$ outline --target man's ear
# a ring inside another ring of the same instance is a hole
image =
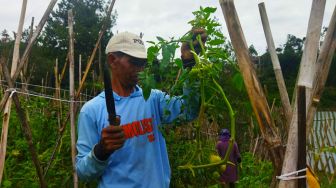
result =
[[[108,57],[107,62],[109,67],[113,67],[114,66],[117,59],[116,55],[112,54],[108,54],[108,55],[107,59]]]

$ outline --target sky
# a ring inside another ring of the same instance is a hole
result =
[[[156,41],[156,35],[167,39],[171,37],[177,38],[183,35],[186,31],[190,30],[190,26],[186,23],[193,18],[192,12],[199,9],[200,6],[205,7],[209,6],[218,8],[215,14],[222,26],[222,30],[225,36],[229,38],[223,14],[218,0],[117,0],[113,10],[118,12],[117,25],[111,30],[114,32],[129,31],[137,34],[144,33],[144,41]],[[312,0],[234,0],[238,14],[248,46],[254,45],[259,54],[264,53],[267,45],[260,18],[258,7],[258,3],[264,2],[268,16],[276,48],[284,44],[289,33],[298,37],[305,37],[311,8]],[[11,33],[17,30],[21,8],[22,0],[0,0],[0,31],[7,29]],[[28,0],[25,22],[25,28],[29,27],[32,17],[35,17],[35,25],[37,25],[50,1],[48,0]],[[336,0],[326,0],[326,4],[324,17],[323,26],[328,26],[331,16],[336,4]]]

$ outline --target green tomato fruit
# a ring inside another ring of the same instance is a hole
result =
[[[226,164],[224,164],[220,166],[220,172],[223,172],[221,173],[225,172],[227,167]]]
[[[219,172],[215,171],[214,173],[213,171],[212,177],[216,179],[218,179],[220,176]]]
[[[212,154],[211,156],[210,154],[210,163],[215,163],[220,161],[221,160],[220,156]]]

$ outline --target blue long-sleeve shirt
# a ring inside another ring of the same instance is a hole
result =
[[[76,158],[76,169],[81,180],[88,181],[99,178],[99,187],[111,187],[124,188],[135,187],[154,188],[169,187],[170,177],[170,169],[165,140],[159,130],[159,125],[171,122],[179,116],[183,115],[188,116],[187,119],[193,119],[197,114],[196,110],[191,111],[181,110],[184,101],[179,97],[175,97],[171,98],[163,92],[158,90],[152,90],[150,96],[147,101],[144,100],[141,87],[136,86],[136,90],[127,97],[122,97],[114,93],[116,113],[121,116],[121,125],[127,138],[123,147],[117,150],[105,161],[101,161],[96,158],[93,152],[93,148],[99,141],[101,137],[101,132],[103,128],[109,125],[107,118],[108,116],[105,101],[105,93],[103,92],[85,104],[81,110],[78,123],[78,137],[77,146],[78,154]]]

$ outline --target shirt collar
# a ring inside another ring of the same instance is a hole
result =
[[[142,89],[137,85],[136,84],[134,91],[128,96],[127,97],[119,96],[117,93],[113,92],[114,100],[116,101],[120,101],[121,99],[130,97],[131,98],[142,96]],[[105,98],[105,93],[104,91],[99,94],[100,97]]]

